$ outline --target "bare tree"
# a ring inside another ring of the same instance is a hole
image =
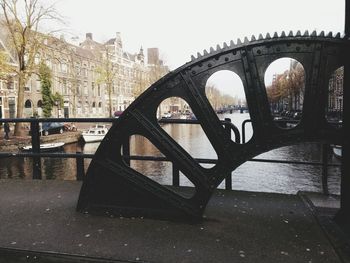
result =
[[[12,72],[13,72],[15,65],[11,65],[8,54],[4,51],[0,51],[0,80],[7,80]]]
[[[108,46],[104,46],[103,50],[101,52],[101,65],[97,68],[97,72],[99,75],[97,82],[100,84],[105,84],[108,97],[109,107],[109,117],[113,117],[112,106],[112,96],[113,88],[115,81],[117,81],[118,68],[118,64],[113,61],[113,51],[108,48]]]
[[[143,65],[140,65],[138,64],[134,66],[134,71],[135,69],[136,75],[134,80],[134,84],[132,88],[133,95],[135,99],[140,95],[149,87],[150,83],[148,77],[148,73],[145,69]]]
[[[221,95],[219,90],[213,85],[209,85],[207,86],[206,87],[206,94],[208,99],[210,103],[214,109],[215,111],[219,109],[220,105],[220,97]]]
[[[291,62],[290,68],[281,74],[277,74],[274,81],[270,86],[266,87],[267,93],[268,98],[271,105],[271,109],[274,111],[291,110],[300,110],[302,106],[304,93],[305,77],[304,70],[301,64],[297,62]]]
[[[18,81],[17,92],[17,118],[23,117],[24,101],[24,88],[26,83],[32,74],[38,70],[38,64],[36,60],[42,51],[46,37],[46,36],[38,31],[42,23],[46,20],[61,20],[53,5],[46,7],[41,4],[39,0],[26,0],[22,1],[14,0],[0,0],[1,19],[1,25],[6,31],[9,48],[15,54],[17,61],[17,66],[12,70]],[[16,123],[14,134],[19,136],[21,127],[20,123]]]
[[[238,102],[238,97],[235,98],[230,95],[226,94],[222,94],[218,88],[213,85],[207,85],[205,89],[206,91],[206,95],[210,103],[215,111],[219,110],[221,108],[225,108],[231,105],[237,104]]]
[[[58,81],[65,81],[65,84],[69,90],[69,94],[63,94],[65,95],[69,95],[69,101],[71,104],[73,118],[77,116],[77,102],[78,96],[82,94],[81,91],[81,78],[83,59],[77,52],[76,47],[68,43],[62,36],[60,39],[52,37],[49,40],[49,44],[52,48],[51,52],[52,59],[58,63],[61,73],[63,73],[63,76],[56,76]]]

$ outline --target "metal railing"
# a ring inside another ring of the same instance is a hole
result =
[[[41,119],[32,118],[24,119],[1,119],[0,122],[19,123],[17,122],[30,123],[31,135],[32,152],[0,152],[0,158],[28,157],[33,159],[33,179],[41,179],[41,158],[72,158],[76,159],[76,180],[83,180],[85,174],[84,159],[92,159],[95,154],[88,154],[77,151],[76,153],[49,153],[40,151],[40,136],[39,123],[45,122],[92,123],[112,123],[118,120],[114,118],[39,118]],[[328,163],[328,153],[331,151],[329,145],[323,144],[322,149],[322,161],[318,162],[312,161],[298,161],[280,160],[256,158],[250,159],[247,161],[258,162],[286,164],[307,165],[322,166],[322,186],[324,194],[328,194],[328,167],[340,166],[340,164]],[[130,165],[130,160],[141,161],[159,161],[172,162],[165,157],[148,156],[130,155],[130,141],[125,141],[122,148],[125,161]],[[240,143],[241,138],[239,129],[233,124],[229,118],[220,121],[224,127],[227,136],[231,139],[231,132],[234,133],[236,143]],[[200,124],[198,120],[176,119],[160,119],[158,123],[167,124]],[[180,181],[180,170],[172,163],[172,184],[179,187]],[[196,162],[203,164],[217,164],[217,159],[196,158]],[[225,189],[232,190],[232,176],[230,172],[225,179]],[[246,124],[251,122],[251,120],[245,120],[242,124],[242,143],[246,142]]]
[[[39,118],[41,119],[33,118],[11,118],[7,119],[0,119],[0,122],[5,123],[28,123],[30,124],[32,152],[0,152],[0,158],[9,157],[29,157],[33,159],[33,179],[42,179],[41,166],[41,158],[45,157],[54,158],[75,158],[77,166],[77,180],[82,180],[84,175],[84,158],[93,158],[94,154],[84,154],[80,152],[72,153],[44,153],[40,151],[40,123],[47,122],[58,122],[81,123],[90,123],[99,122],[112,123],[117,120],[114,118]]]

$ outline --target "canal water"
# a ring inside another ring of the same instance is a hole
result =
[[[321,182],[321,166],[293,164],[283,164],[254,162],[250,161],[245,163],[232,172],[232,189],[252,191],[287,193],[293,194],[299,191],[322,191]],[[200,126],[193,124],[163,124],[160,126],[194,158],[201,158],[216,159],[216,154]],[[255,157],[267,159],[295,161],[310,161],[321,162],[322,146],[314,143],[305,143],[277,149]],[[76,159],[42,158],[42,165],[43,178],[52,179],[75,180],[76,176]],[[170,162],[143,161],[131,161],[132,168],[143,173],[152,179],[162,184],[172,184],[172,166]],[[0,178],[19,178],[30,179],[32,175],[32,158],[7,158],[0,160]],[[132,136],[130,146],[131,155],[148,155],[163,156],[146,138],[139,136]],[[328,181],[330,193],[339,194],[340,190],[340,167],[328,167],[329,177]],[[64,151],[68,153],[79,151],[86,153],[94,153],[98,147],[100,143],[90,143],[83,145],[77,143],[65,145]],[[232,113],[234,114],[219,115],[220,119],[229,118],[241,131],[241,125],[244,120],[249,118],[248,114]],[[249,123],[246,128],[246,137],[248,141],[253,132]],[[180,178],[180,185],[192,185],[182,174]],[[329,163],[339,163],[338,159],[331,153],[329,153]],[[84,162],[86,170],[91,160],[86,158]],[[211,168],[211,164],[199,164],[206,168]],[[224,182],[219,186],[224,188]]]

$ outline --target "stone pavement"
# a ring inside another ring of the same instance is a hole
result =
[[[191,224],[139,218],[106,217],[77,213],[75,209],[81,183],[76,181],[0,180],[0,262],[167,262],[182,263],[191,262],[302,262],[327,263],[346,262],[337,252],[312,212],[299,195],[290,195],[217,190],[206,208],[204,221],[197,224]]]

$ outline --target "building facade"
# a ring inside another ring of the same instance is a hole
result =
[[[62,38],[47,37],[44,42],[45,48],[37,57],[37,65],[42,61],[52,70],[52,94],[57,93],[63,96],[63,106],[57,101],[52,112],[52,117],[108,117],[117,111],[124,111],[140,93],[146,89],[154,80],[153,65],[146,62],[142,47],[138,53],[132,54],[123,50],[121,35],[118,31],[115,37],[104,43],[94,42],[92,33],[87,33],[84,41],[78,45],[70,44]],[[0,79],[0,118],[12,118],[16,117],[17,91],[17,83],[15,75]],[[32,74],[25,87],[25,102],[24,117],[42,116],[42,98],[40,80],[38,74]],[[170,70],[161,63],[153,60],[152,63],[162,64],[159,77],[164,75]],[[0,49],[6,52],[4,41],[0,41]],[[1,40],[5,35],[0,35]],[[16,64],[15,59],[11,63]]]
[[[343,108],[343,85],[344,67],[339,68],[333,72],[329,81],[328,105],[327,111],[329,115],[337,115],[340,119],[342,114]]]

